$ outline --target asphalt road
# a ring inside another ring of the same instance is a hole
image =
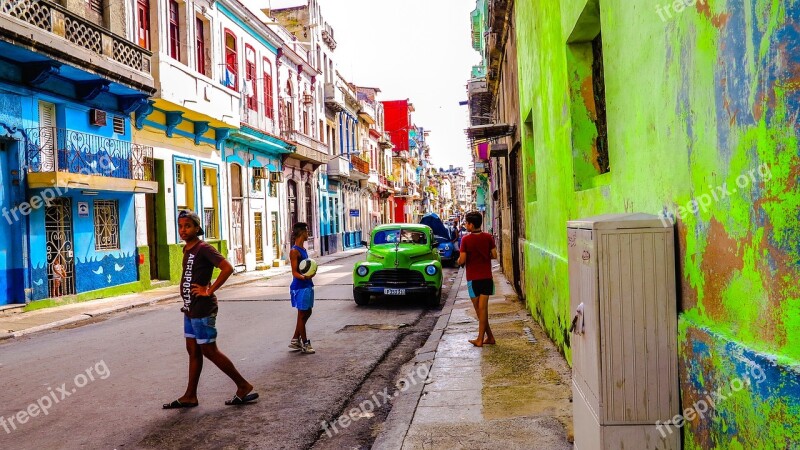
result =
[[[256,404],[234,407],[223,405],[235,393],[235,385],[206,359],[199,389],[200,407],[186,410],[161,410],[161,404],[179,397],[186,387],[187,361],[178,302],[116,314],[95,323],[30,336],[0,344],[0,449],[106,448],[111,449],[150,448],[310,448],[319,437],[322,421],[334,419],[375,366],[400,339],[403,324],[416,324],[427,311],[412,299],[397,299],[357,308],[352,299],[352,266],[362,255],[321,266],[316,279],[316,304],[309,325],[309,336],[317,353],[309,356],[287,349],[297,314],[288,301],[289,275],[219,291],[220,309],[217,323],[219,346],[262,396]]]

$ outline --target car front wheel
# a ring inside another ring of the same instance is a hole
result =
[[[426,306],[429,308],[437,308],[440,306],[441,302],[441,290],[439,290],[434,294],[429,295],[427,299],[426,300]]]
[[[368,304],[369,302],[369,298],[370,298],[369,294],[361,293],[358,292],[354,290],[353,293],[354,298],[356,305],[360,306],[364,306]]]

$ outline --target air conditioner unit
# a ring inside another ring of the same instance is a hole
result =
[[[284,181],[284,176],[283,172],[270,172],[269,178],[271,183],[272,182],[277,182],[279,183]]]
[[[107,115],[106,111],[101,110],[97,109],[90,109],[90,124],[93,126],[106,126],[107,122]]]

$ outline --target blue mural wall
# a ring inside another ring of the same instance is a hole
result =
[[[80,293],[138,281],[138,258],[135,240],[136,232],[133,193],[101,192],[96,196],[84,196],[81,190],[73,189],[64,191],[63,197],[70,197],[73,223],[73,256],[75,279],[75,292]],[[31,271],[33,299],[40,299],[49,297],[48,287],[45,224],[45,210],[42,208],[33,212],[30,217]],[[119,241],[120,246],[119,250],[99,251],[95,249],[95,228],[94,205],[95,200],[117,200],[119,208]],[[86,202],[88,206],[88,214],[82,217],[78,212],[79,202]]]

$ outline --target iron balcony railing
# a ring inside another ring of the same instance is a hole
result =
[[[29,172],[63,172],[144,181],[154,181],[154,164],[152,147],[67,129],[48,127],[27,129],[26,158]]]
[[[124,38],[113,34],[108,30],[96,25],[61,6],[53,2],[37,0],[0,0],[0,13],[8,15],[66,39],[95,53],[104,55],[137,71],[151,73],[151,52],[136,45]]]

